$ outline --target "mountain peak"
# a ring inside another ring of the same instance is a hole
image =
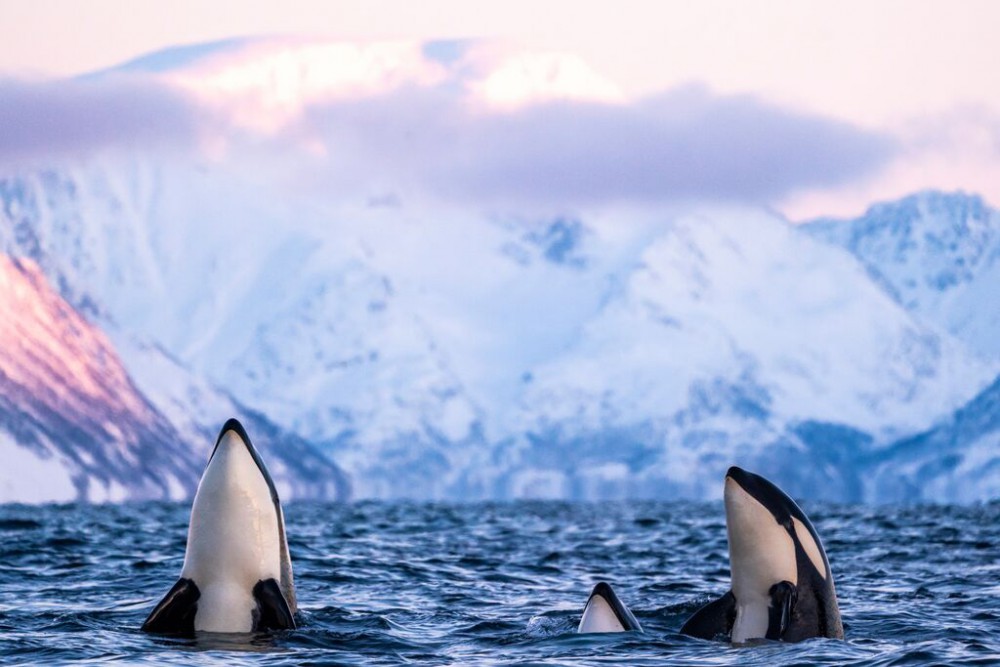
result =
[[[947,192],[936,190],[925,190],[892,202],[883,202],[872,204],[862,218],[872,222],[878,221],[886,223],[895,222],[906,222],[918,219],[923,219],[949,226],[968,226],[979,221],[988,220],[995,211],[989,208],[980,195],[958,191]]]
[[[1000,315],[993,305],[1000,302],[1000,211],[987,205],[980,196],[961,192],[945,192],[929,190],[896,201],[875,204],[862,216],[853,220],[822,219],[804,225],[803,229],[817,238],[841,246],[856,256],[866,267],[879,284],[905,307],[954,334],[969,344],[973,350],[989,359],[1000,360],[1000,341],[995,334],[1000,323]]]

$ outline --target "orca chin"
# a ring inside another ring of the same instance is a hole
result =
[[[594,588],[585,606],[577,632],[582,633],[604,633],[615,632],[642,631],[640,624],[631,612],[618,597],[610,585],[605,582],[600,582]]]
[[[229,419],[221,429],[193,501],[184,563],[179,579],[144,622],[142,630],[147,632],[188,635],[198,632],[236,633],[295,628],[296,599],[282,511],[277,491],[264,463],[239,420]]]
[[[727,473],[724,484],[724,499],[731,568],[731,590],[695,613],[680,630],[684,634],[707,639],[723,638],[737,644],[757,639],[799,641],[813,637],[844,638],[843,628],[830,565],[819,537],[809,519],[796,503],[774,484],[763,477],[734,466]]]

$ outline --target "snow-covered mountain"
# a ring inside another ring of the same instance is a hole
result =
[[[301,440],[281,431],[262,416],[243,409],[220,392],[193,378],[156,349],[131,346],[132,366],[147,374],[157,398],[150,400],[129,374],[117,353],[122,348],[81,315],[49,286],[47,279],[32,259],[0,256],[0,444],[3,466],[0,472],[0,501],[63,501],[83,499],[94,501],[154,498],[187,498],[193,493],[222,415],[240,415],[272,461],[275,479],[285,496],[336,497],[347,493],[341,471]],[[167,415],[162,408],[177,409]]]
[[[243,404],[323,447],[346,470],[359,497],[497,497],[716,496],[722,472],[734,461],[753,466],[810,495],[858,499],[871,496],[862,462],[898,439],[934,427],[997,377],[996,362],[984,362],[953,337],[895,300],[852,255],[770,214],[741,208],[689,207],[661,211],[607,210],[584,216],[544,218],[485,215],[466,210],[377,205],[347,210],[284,199],[261,183],[241,183],[228,174],[131,159],[105,159],[56,171],[32,172],[0,182],[6,222],[0,229],[4,250],[36,260],[69,301],[105,324],[144,393],[159,400],[175,424],[206,400],[180,396],[169,378],[186,366],[194,373],[179,386],[222,386]],[[157,341],[136,351],[132,338]]]
[[[460,45],[398,43],[371,45],[249,40],[171,52],[94,77],[151,77],[197,98],[211,128],[225,127],[193,151],[134,151],[120,145],[79,158],[4,167],[0,177],[0,251],[37,267],[65,302],[108,336],[137,395],[186,442],[207,441],[227,412],[243,415],[280,440],[271,450],[293,495],[340,495],[348,482],[357,497],[472,498],[543,497],[718,497],[724,470],[734,462],[762,471],[798,495],[854,500],[927,498],[918,483],[942,500],[992,497],[995,482],[934,462],[935,446],[905,445],[919,433],[936,433],[985,400],[1000,371],[997,332],[998,215],[975,198],[929,194],[873,208],[861,221],[824,221],[798,226],[756,208],[697,203],[626,204],[620,197],[556,206],[534,198],[459,196],[484,178],[506,179],[516,162],[500,159],[456,186],[482,146],[503,153],[509,109],[587,99],[598,117],[621,101],[611,86],[578,63],[551,55],[504,55]],[[963,428],[950,450],[962,457],[993,436]],[[910,450],[929,463],[910,475],[902,467]],[[475,143],[476,132],[498,132],[497,142]],[[397,118],[393,100],[418,104]],[[524,123],[550,120],[546,114],[527,114]]]
[[[579,337],[567,351],[534,370],[521,401],[527,423],[522,441],[514,448],[522,459],[536,464],[546,460],[553,473],[541,479],[560,490],[596,488],[617,495],[712,495],[727,465],[737,462],[787,480],[785,485],[806,495],[862,499],[859,483],[865,476],[854,455],[878,450],[894,438],[930,426],[934,417],[955,408],[963,395],[992,378],[996,366],[978,364],[954,341],[928,327],[895,304],[869,280],[863,267],[845,253],[835,252],[773,216],[738,210],[718,210],[676,217],[648,240],[632,265],[618,275],[599,312],[582,325]],[[548,453],[574,450],[572,463]],[[856,443],[865,448],[843,456]]]
[[[815,238],[846,248],[862,262],[877,285],[919,319],[952,334],[992,369],[1000,356],[1000,211],[987,206],[978,195],[927,191],[897,201],[873,205],[862,217],[852,220],[823,219],[806,224],[801,228]],[[871,470],[863,496],[876,500],[917,499],[925,501],[948,499],[967,501],[1000,496],[1000,377],[958,410],[939,416],[933,428],[901,438],[890,447],[868,454],[860,465]]]

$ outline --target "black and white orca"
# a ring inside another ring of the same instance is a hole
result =
[[[599,582],[594,588],[585,606],[577,633],[602,633],[613,632],[642,631],[640,624],[631,612],[617,596],[610,585],[605,582]]]
[[[296,598],[281,506],[274,484],[264,464],[239,420],[230,419],[222,428],[197,490],[192,509],[184,565],[178,581],[149,615],[141,629],[147,632],[192,635],[196,632],[240,633],[267,630],[290,629],[295,627]]]
[[[768,639],[794,642],[814,637],[843,638],[844,634],[831,568],[819,537],[806,515],[782,490],[761,476],[733,467],[727,473],[724,490],[732,585],[728,593],[697,611],[680,630],[683,634],[708,639],[722,638],[738,644],[757,639]]]

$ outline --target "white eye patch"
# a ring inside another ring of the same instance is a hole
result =
[[[823,578],[827,579],[828,575],[820,547],[813,538],[812,534],[804,524],[797,518],[793,517],[792,520],[796,536],[813,565]]]

